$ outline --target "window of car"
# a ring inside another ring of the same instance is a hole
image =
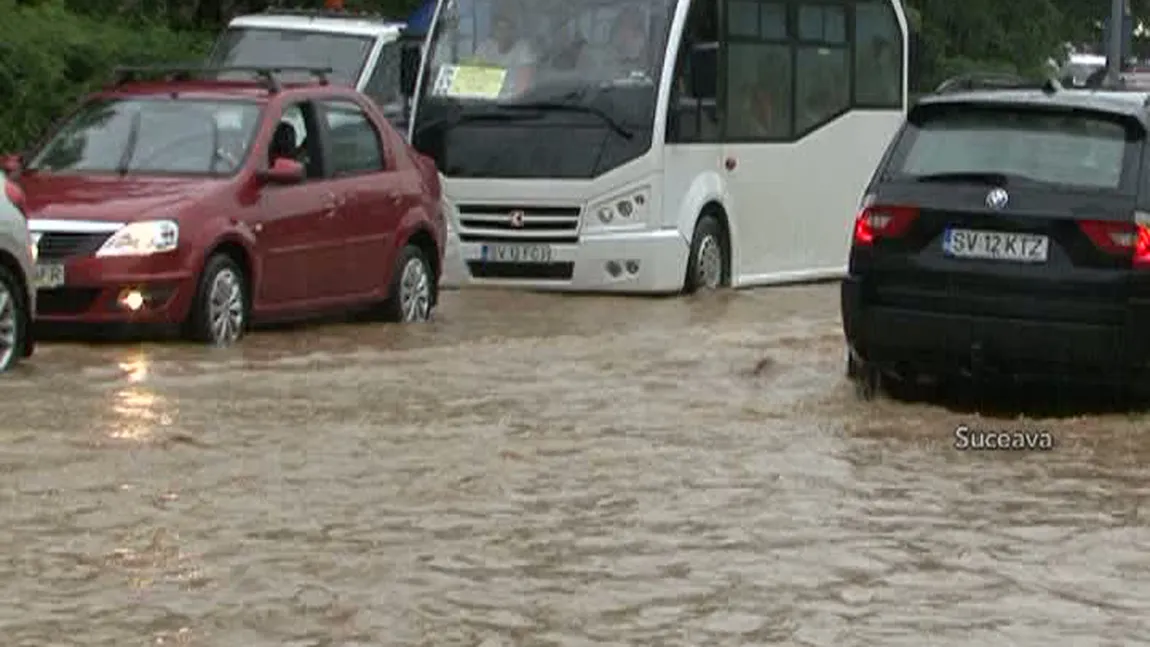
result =
[[[329,135],[332,169],[333,176],[344,176],[383,171],[386,167],[386,163],[381,136],[375,125],[362,108],[352,100],[328,100],[321,103]]]
[[[973,173],[1001,173],[1009,178],[1046,184],[1100,190],[1131,190],[1137,174],[1139,129],[1118,116],[1091,112],[1059,112],[1021,107],[975,107],[955,106],[929,106],[912,113],[906,130],[898,142],[886,174],[910,178],[934,175]]]
[[[277,157],[285,157],[298,162],[304,166],[307,180],[317,180],[324,178],[324,170],[322,162],[322,152],[319,145],[319,139],[315,134],[316,130],[315,123],[314,106],[308,102],[301,102],[285,106],[268,147],[268,164],[272,164]]]

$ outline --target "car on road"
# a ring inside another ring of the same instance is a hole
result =
[[[1053,81],[1029,86],[982,88],[961,87],[924,98],[911,110],[866,189],[854,226],[848,275],[841,287],[842,320],[848,347],[848,372],[869,396],[881,381],[901,386],[960,376],[979,382],[1059,379],[1093,381],[1140,394],[1150,383],[1150,197],[1149,94],[1145,92],[1064,89]]]
[[[280,83],[277,69],[245,68],[249,78],[221,80],[218,68],[138,68],[120,70],[113,85],[86,99],[55,133],[18,164],[31,230],[39,238],[37,322],[68,324],[178,324],[191,338],[222,346],[237,341],[251,322],[279,320],[368,306],[385,319],[406,322],[426,321],[435,305],[444,245],[445,227],[438,176],[432,162],[411,149],[369,98],[349,87],[328,83],[323,69],[309,82]]]
[[[22,189],[4,173],[0,171],[0,373],[5,372],[22,359],[31,355],[34,348],[31,322],[35,307],[35,291],[31,284],[31,279],[34,268],[35,249],[23,210],[25,199]]]

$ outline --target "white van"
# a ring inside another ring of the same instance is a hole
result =
[[[217,39],[207,64],[212,67],[272,66],[330,68],[332,81],[353,86],[374,100],[400,132],[404,132],[408,104],[400,91],[401,69],[405,56],[414,58],[414,67],[418,65],[420,40],[405,37],[404,24],[379,15],[338,10],[299,10],[274,8],[261,13],[235,17]]]

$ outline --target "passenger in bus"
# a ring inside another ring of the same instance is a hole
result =
[[[493,22],[491,37],[482,43],[476,51],[475,56],[479,61],[488,65],[504,68],[518,68],[533,65],[535,61],[535,55],[527,41],[521,37],[513,19],[507,15],[500,15],[495,18]]]
[[[611,31],[610,47],[605,51],[591,54],[586,67],[596,70],[600,77],[612,79],[625,79],[637,73],[649,76],[649,62],[647,37],[642,13],[631,5],[622,9],[617,16]]]
[[[773,98],[768,90],[762,87],[756,87],[750,93],[749,113],[754,136],[769,137],[775,135],[777,126],[775,122],[773,104]]]
[[[577,32],[563,38],[553,50],[550,56],[549,64],[552,69],[565,71],[578,70],[580,63],[586,55],[588,42],[581,32]]]
[[[774,101],[770,90],[762,85],[746,84],[741,93],[742,100],[737,101],[738,109],[733,116],[735,123],[735,134],[740,137],[765,138],[778,135],[779,124],[775,117]]]

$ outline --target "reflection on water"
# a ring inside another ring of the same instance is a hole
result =
[[[171,426],[178,409],[169,404],[165,398],[144,385],[148,377],[150,361],[146,354],[138,350],[131,353],[117,364],[125,386],[114,389],[111,393],[110,415],[105,417],[108,438],[141,442],[152,440],[158,427]]]
[[[174,413],[168,406],[164,398],[144,388],[132,387],[115,392],[108,434],[111,438],[123,440],[146,441],[154,435],[157,427],[166,427],[172,424]]]
[[[120,369],[123,374],[126,381],[130,383],[138,383],[143,381],[147,378],[149,362],[147,356],[141,352],[137,352],[129,359],[123,360],[118,363]]]
[[[681,299],[614,299],[478,292],[448,293],[436,322],[408,329],[367,323],[315,326],[255,334],[237,349],[213,350],[180,344],[116,345],[45,344],[28,373],[0,385],[0,551],[0,577],[9,593],[0,607],[0,635],[6,645],[65,643],[227,645],[739,645],[1150,645],[1150,520],[1140,509],[1150,495],[1146,417],[1113,414],[1042,420],[1003,418],[895,402],[858,403],[845,383],[835,287],[816,286]],[[1042,453],[954,452],[952,432],[958,423],[1051,430],[1059,447]]]

